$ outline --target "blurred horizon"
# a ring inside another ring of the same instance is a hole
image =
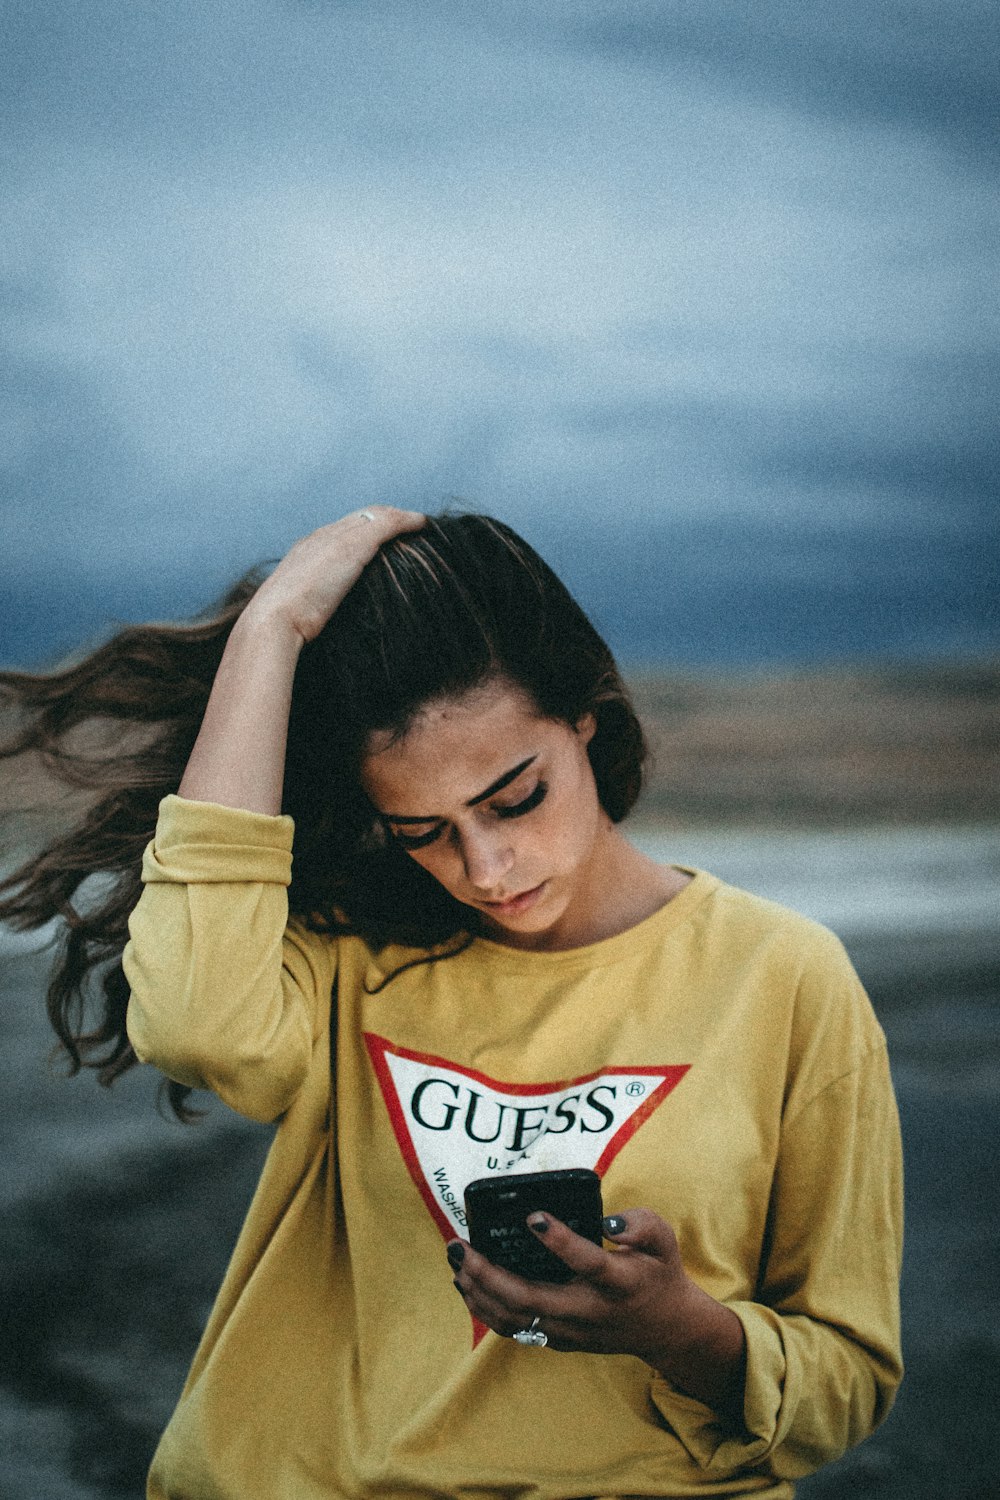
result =
[[[740,541],[734,531],[689,526],[671,537],[664,526],[648,528],[641,546],[618,533],[577,525],[570,537],[542,527],[522,529],[574,594],[608,642],[625,672],[716,673],[923,666],[991,664],[1000,659],[1000,613],[996,606],[996,574],[989,550],[965,559],[964,589],[950,589],[948,576],[939,577],[941,555],[912,555],[905,566],[897,549],[887,557],[884,547],[862,552],[853,538],[840,545],[838,556],[801,557],[793,570],[779,550],[762,559],[759,532]],[[163,568],[139,577],[120,562],[106,577],[53,579],[48,586],[22,574],[5,579],[0,602],[0,667],[43,669],[96,644],[124,624],[190,619],[217,601],[238,576],[208,563],[200,572]],[[242,570],[277,560],[247,549]]]

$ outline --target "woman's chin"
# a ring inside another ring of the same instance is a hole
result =
[[[521,911],[499,917],[482,905],[477,908],[483,917],[486,935],[507,946],[543,951],[583,945],[589,940],[587,933],[575,933],[566,922],[567,912],[565,907],[555,899],[547,881],[540,889],[540,895]]]

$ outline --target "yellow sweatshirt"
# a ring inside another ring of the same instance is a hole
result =
[[[287,920],[292,821],[167,797],[144,861],[145,892],[131,919],[129,1032],[138,1055],[179,1081],[213,1090],[234,1110],[278,1125],[263,1175],[176,1411],[155,1455],[147,1493],[155,1500],[382,1500],[730,1495],[790,1496],[791,1482],[865,1437],[888,1410],[901,1373],[898,1318],[901,1176],[898,1126],[882,1033],[838,940],[819,926],[701,873],[665,907],[630,931],[578,950],[534,954],[478,939],[461,955],[413,967],[377,987],[415,953],[398,947],[374,956],[359,938],[328,939]],[[749,1350],[743,1431],[725,1431],[709,1407],[678,1392],[637,1358],[530,1350],[475,1326],[451,1283],[444,1242],[462,1229],[464,1183],[489,1172],[571,1165],[598,1169],[607,1214],[647,1205],[674,1226],[688,1274],[741,1318]]]

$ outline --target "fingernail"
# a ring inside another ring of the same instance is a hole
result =
[[[455,1279],[453,1282],[454,1287],[464,1299],[464,1292],[459,1282]]]
[[[626,1219],[622,1216],[614,1215],[603,1218],[603,1227],[605,1235],[609,1237],[614,1237],[624,1232],[627,1227]]]
[[[550,1226],[548,1218],[542,1214],[537,1214],[527,1219],[528,1227],[538,1234],[545,1234]]]
[[[446,1254],[450,1266],[455,1270],[459,1270],[463,1263],[465,1252],[465,1246],[459,1242],[455,1242],[448,1245]]]

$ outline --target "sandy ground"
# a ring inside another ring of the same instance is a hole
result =
[[[214,1108],[201,1126],[185,1130],[156,1115],[154,1079],[137,1073],[106,1095],[88,1078],[65,1082],[49,1070],[42,1004],[45,958],[7,934],[0,980],[5,1042],[0,1067],[4,1149],[0,1173],[0,1494],[7,1500],[91,1500],[141,1496],[148,1457],[174,1401],[255,1181],[269,1133]],[[846,938],[889,1036],[907,1151],[908,1234],[904,1294],[907,1376],[896,1408],[881,1431],[852,1455],[801,1485],[802,1496],[895,1500],[974,1500],[994,1491],[1000,1466],[1000,1335],[995,1318],[995,1290],[1000,1278],[1000,1187],[994,1161],[1000,1112],[1000,832],[911,829],[840,835],[707,831],[682,838],[647,829],[648,846],[786,900],[830,922]]]
[[[865,667],[683,675],[661,672],[635,675],[629,682],[653,752],[643,805],[646,813],[697,824],[728,823],[831,827],[1000,821],[1000,661]]]

